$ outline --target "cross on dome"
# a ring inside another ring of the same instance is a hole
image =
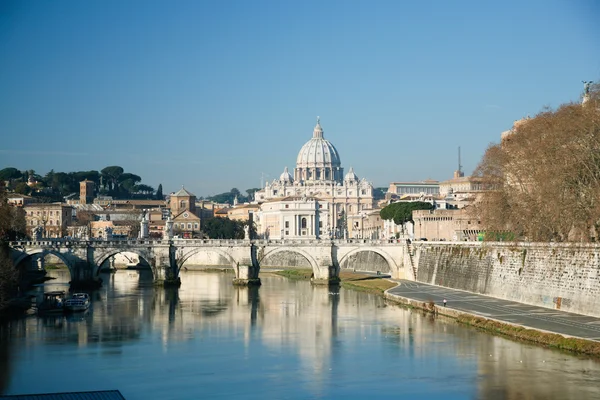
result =
[[[313,134],[313,138],[323,138],[323,130],[320,124],[320,117],[317,117],[317,123],[314,129]]]

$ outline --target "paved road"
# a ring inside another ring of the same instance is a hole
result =
[[[494,319],[542,330],[593,340],[600,341],[600,318],[593,317],[519,303],[471,293],[463,291],[406,280],[397,280],[401,285],[388,291],[393,294],[424,302],[433,301],[438,305],[442,305],[444,297],[447,301],[447,307]]]

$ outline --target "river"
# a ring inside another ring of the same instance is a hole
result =
[[[600,361],[506,340],[458,324],[451,320],[401,308],[385,301],[379,296],[342,289],[333,290],[273,275],[263,275],[261,288],[239,288],[232,285],[232,273],[189,271],[182,274],[182,286],[177,290],[153,287],[151,274],[146,271],[121,270],[104,276],[104,286],[92,294],[92,307],[87,313],[43,318],[32,315],[3,325],[0,332],[0,394],[17,394],[118,389],[128,399],[328,399],[403,398],[445,399],[600,399]],[[57,278],[36,290],[67,290],[68,271],[56,270],[48,273]]]

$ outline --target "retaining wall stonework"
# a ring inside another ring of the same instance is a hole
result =
[[[524,303],[588,315],[600,316],[600,246],[584,244],[473,243],[459,242],[446,243],[418,242],[414,244],[414,259],[417,266],[417,281],[483,294]]]

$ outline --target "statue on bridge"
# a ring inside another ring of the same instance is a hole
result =
[[[584,85],[584,95],[589,95],[590,91],[590,88],[593,83],[593,81],[582,81],[582,82]]]
[[[104,230],[103,234],[103,238],[106,240],[112,240],[113,236],[113,228],[111,227],[105,227]]]
[[[76,234],[76,238],[83,240],[87,240],[88,239],[87,228],[86,226],[80,226],[77,230]]]
[[[43,227],[39,225],[32,230],[32,235],[34,240],[38,241],[42,240],[43,236]]]
[[[167,219],[165,223],[165,227],[163,231],[163,240],[171,240],[173,237],[173,221],[171,217],[171,213],[169,209],[168,211],[168,215]]]

